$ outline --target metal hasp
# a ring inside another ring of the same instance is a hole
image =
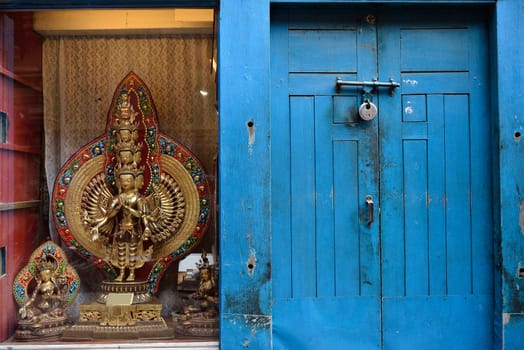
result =
[[[396,82],[391,78],[389,82],[371,81],[345,81],[338,77],[337,76],[336,83],[336,89],[338,93],[342,86],[362,86],[366,90],[370,91],[374,88],[383,87],[389,87],[389,95],[393,95],[395,89],[400,87],[400,83]]]

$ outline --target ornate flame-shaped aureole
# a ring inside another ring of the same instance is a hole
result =
[[[140,195],[158,208],[150,222],[151,233],[143,249],[149,253],[141,262],[149,272],[148,279],[151,292],[157,289],[161,276],[169,264],[183,256],[195,247],[206,232],[210,216],[211,191],[207,176],[200,162],[186,147],[159,131],[157,114],[149,89],[136,74],[131,71],[116,89],[109,112],[105,134],[95,139],[79,150],[63,165],[56,178],[52,199],[54,216],[57,229],[64,242],[83,257],[108,273],[110,279],[115,277],[116,273],[107,249],[107,240],[93,240],[93,235],[86,223],[96,221],[101,208],[119,194],[115,177],[125,163],[141,176]],[[122,135],[127,135],[133,140],[127,148]],[[124,121],[122,111],[130,114],[132,122]],[[109,234],[110,224],[100,230]],[[124,160],[126,151],[131,156]]]
[[[53,277],[62,277],[63,283],[67,286],[62,302],[66,306],[72,303],[76,297],[80,289],[80,279],[75,269],[70,266],[66,256],[62,249],[52,242],[48,241],[38,247],[31,255],[26,266],[19,272],[15,278],[13,285],[13,294],[17,303],[21,308],[30,298],[32,294],[28,291],[37,278],[38,272],[38,266],[41,262],[43,255],[49,260],[53,259],[52,272]]]

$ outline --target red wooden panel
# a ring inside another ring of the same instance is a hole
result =
[[[0,312],[0,342],[10,337],[13,333],[15,325],[17,308],[12,293],[12,287],[15,276],[27,263],[28,258],[39,243],[45,237],[38,237],[39,209],[24,209],[0,212],[0,246],[6,247],[6,275],[0,278],[0,296],[2,312]]]
[[[33,30],[33,12],[10,12],[6,14],[14,20],[14,42],[15,46],[14,59],[14,73],[23,78],[24,82],[40,91],[42,90],[42,50],[41,50],[43,38]]]
[[[40,176],[41,156],[37,154],[0,149],[0,203],[6,203],[33,200],[38,200],[40,196]]]
[[[13,84],[14,94],[14,111],[12,115],[8,115],[9,124],[8,135],[8,139],[10,143],[24,147],[31,151],[37,151],[41,148],[43,124],[43,106],[41,91],[36,91],[21,84],[16,82]]]
[[[0,63],[0,111],[7,113],[8,126],[6,143],[0,143],[0,203],[3,211],[0,211],[0,246],[6,249],[6,275],[0,277],[0,295],[2,312],[0,312],[0,341],[8,339],[14,332],[17,308],[12,293],[13,280],[24,265],[35,248],[46,239],[45,233],[40,234],[40,207],[8,210],[18,202],[36,200],[40,199],[41,166],[43,119],[42,82],[42,40],[32,29],[32,12],[5,12],[0,14],[0,31],[4,35],[1,48],[2,56]]]
[[[41,92],[16,81],[9,77],[0,74],[0,110],[7,113],[8,124],[7,135],[7,143],[0,145],[3,148],[14,149],[32,152],[40,152],[42,140],[43,118],[43,105]]]

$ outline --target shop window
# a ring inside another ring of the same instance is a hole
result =
[[[15,276],[12,283],[0,282],[0,296],[10,304],[5,311],[8,317],[0,318],[0,342],[30,341],[37,345],[49,340],[74,342],[134,340],[149,349],[159,338],[165,342],[206,341],[211,348],[218,347],[218,298],[216,288],[217,235],[215,222],[215,203],[218,120],[216,108],[216,50],[214,9],[180,9],[142,10],[113,9],[109,10],[73,10],[1,11],[0,111],[0,201],[6,209],[0,213],[0,242],[9,242],[0,248],[0,273]],[[46,299],[44,286],[49,286],[57,296],[38,304],[32,297]],[[6,266],[5,251],[15,252],[16,257]],[[54,324],[41,324],[48,315]],[[37,330],[46,328],[45,336]],[[50,308],[41,308],[47,301]]]

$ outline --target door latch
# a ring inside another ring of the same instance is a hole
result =
[[[389,87],[389,92],[392,96],[394,89],[400,86],[400,84],[390,79],[390,82],[368,81],[345,81],[338,77],[337,76],[336,83],[336,87],[337,93],[340,92],[341,87],[346,86],[362,86],[362,102],[360,106],[358,111],[360,116],[363,120],[368,121],[373,120],[377,114],[378,110],[377,106],[372,102],[373,94],[373,90],[379,87]]]
[[[389,95],[393,95],[395,89],[400,87],[400,83],[396,82],[391,78],[389,82],[371,81],[347,81],[343,80],[339,77],[337,77],[336,82],[336,88],[337,92],[340,92],[341,87],[346,86],[361,86],[365,90],[369,90],[370,93],[372,89],[380,87],[389,87]]]
[[[367,226],[370,228],[374,220],[374,206],[373,197],[370,195],[366,195],[366,202],[368,210],[368,219]]]

